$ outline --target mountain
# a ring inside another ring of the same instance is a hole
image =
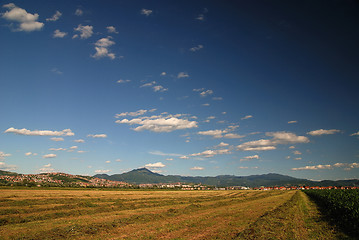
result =
[[[17,173],[6,171],[0,170],[0,176],[6,176],[4,175],[8,176],[12,176],[19,175]]]
[[[152,172],[145,168],[140,168],[121,174],[116,174],[110,176],[106,174],[96,175],[94,177],[115,181],[122,181],[134,184],[157,183],[173,183],[178,182],[210,185],[219,187],[234,186],[246,186],[250,187],[271,186],[303,186],[301,185],[310,186],[359,186],[359,180],[346,180],[332,181],[328,180],[320,181],[313,181],[305,179],[300,179],[284,175],[272,173],[260,175],[243,176],[223,175],[212,177],[194,177],[174,175],[167,175],[167,176]]]

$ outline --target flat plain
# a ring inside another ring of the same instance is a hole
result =
[[[38,189],[0,189],[0,239],[344,239],[349,238],[335,229],[323,220],[315,204],[301,191],[263,191],[245,190],[223,191],[166,191],[110,190]]]

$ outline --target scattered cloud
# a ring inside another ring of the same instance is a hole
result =
[[[126,116],[130,116],[134,117],[143,115],[148,112],[153,112],[157,110],[158,109],[154,109],[148,110],[141,109],[135,112],[126,112],[118,114],[115,115],[115,118],[125,117]]]
[[[178,73],[177,77],[178,79],[183,78],[187,78],[190,76],[185,72],[182,72]]]
[[[55,30],[53,34],[53,38],[63,38],[68,34],[66,32],[62,32],[58,29],[56,30]]]
[[[146,168],[151,168],[149,169],[156,168],[162,168],[166,166],[166,165],[161,162],[156,162],[158,163],[150,163],[145,165]]]
[[[51,167],[53,166],[49,163],[50,164],[44,165],[41,169],[40,167],[39,172],[44,173],[50,172],[54,172],[55,170],[55,169]]]
[[[202,167],[197,166],[190,168],[190,170],[204,170],[204,168]]]
[[[84,143],[86,141],[82,139],[77,139],[72,141],[79,143]]]
[[[25,156],[32,156],[30,155],[36,156],[37,154],[38,153],[27,152],[26,151]]]
[[[80,35],[76,34],[72,37],[75,38],[80,37],[82,39],[86,39],[92,36],[93,34],[93,26],[88,25],[84,26],[83,27],[80,23],[77,28],[74,28],[74,31],[79,32]]]
[[[224,138],[233,139],[237,139],[245,137],[245,135],[241,135],[233,133],[228,133],[223,136]]]
[[[54,138],[50,138],[50,140],[55,141],[64,141],[64,138],[60,137],[52,137]]]
[[[115,54],[110,52],[108,48],[116,43],[110,39],[113,37],[109,36],[108,37],[99,39],[95,44],[95,47],[96,53],[91,57],[95,58],[100,59],[98,58],[108,57],[111,59],[115,59]]]
[[[290,146],[289,149],[295,149],[295,146]]]
[[[65,129],[61,131],[40,130],[35,130],[33,131],[25,129],[26,128],[20,129],[16,129],[12,127],[8,129],[3,133],[12,133],[20,135],[37,136],[72,136],[76,135],[70,130],[72,129]]]
[[[201,50],[203,47],[203,45],[200,45],[190,48],[190,51],[195,52]]]
[[[52,72],[56,74],[60,74],[59,75],[63,74],[63,72],[56,68],[52,68],[51,71]]]
[[[127,83],[132,81],[130,80],[125,80],[121,79],[116,82],[121,84],[122,83]]]
[[[226,147],[230,145],[227,143],[222,142],[217,145],[214,147]]]
[[[295,160],[302,160],[302,158],[300,157],[296,158],[293,159]]]
[[[181,114],[177,115],[162,115],[147,117],[136,118],[131,120],[125,119],[121,120],[117,120],[116,123],[121,124],[136,125],[140,125],[132,129],[135,131],[139,131],[148,130],[154,132],[173,132],[171,131],[186,129],[199,127],[198,126],[196,121],[191,121],[185,118],[180,118]]]
[[[64,151],[67,149],[63,148],[51,148],[48,150],[53,151]]]
[[[205,14],[200,14],[195,18],[200,21],[204,21],[205,20],[204,15]]]
[[[212,100],[219,101],[223,100],[223,98],[221,97],[212,97]]]
[[[248,169],[248,167],[239,166],[238,168],[241,169]]]
[[[357,132],[350,135],[351,136],[359,136],[359,131]]]
[[[299,122],[297,121],[288,121],[288,124],[293,124]]]
[[[105,163],[111,163],[111,161],[107,160],[109,161],[105,161]]]
[[[109,33],[113,33],[117,34],[120,32],[117,32],[116,28],[113,26],[110,26],[106,27],[106,28],[108,32]]]
[[[11,154],[5,153],[1,151],[0,152],[0,160],[6,159],[4,158],[12,155]]]
[[[182,159],[189,159],[189,157],[187,156],[182,156],[178,158]]]
[[[44,157],[42,158],[54,158],[58,155],[54,154],[47,154],[42,156]]]
[[[228,133],[236,129],[236,127],[228,127],[227,129],[221,130],[218,129],[214,130],[210,130],[197,132],[197,134],[202,135],[211,136],[214,138],[224,138],[233,139],[237,139],[245,137],[245,136],[233,133]]]
[[[211,105],[209,103],[205,103],[201,105],[207,107]]]
[[[105,134],[88,134],[87,137],[98,138],[107,138],[107,135]]]
[[[83,15],[83,11],[80,9],[76,9],[75,14],[77,16],[82,16]]]
[[[213,94],[213,90],[207,90],[200,93],[201,98],[202,97],[205,97],[209,95]]]
[[[300,151],[296,150],[292,152],[294,153],[293,154],[297,155],[301,155],[302,153]]]
[[[114,160],[117,162],[123,162],[121,161],[123,160],[119,159]]]
[[[182,154],[172,153],[166,153],[159,151],[150,151],[149,154],[161,156],[171,156],[176,157],[183,156]]]
[[[109,173],[111,170],[96,170],[93,172],[101,174]]]
[[[51,18],[47,18],[46,21],[57,21],[62,15],[62,13],[58,11],[56,11],[56,12]]]
[[[72,146],[68,149],[73,150],[78,149],[78,146]]]
[[[9,165],[4,162],[0,162],[0,170],[7,171],[13,171],[17,169],[17,166],[15,165]]]
[[[165,160],[169,161],[173,161],[175,159],[171,158],[166,158]]]
[[[337,163],[330,165],[331,164],[323,165],[309,166],[294,168],[290,169],[294,171],[305,170],[313,170],[330,169],[339,168],[343,168],[346,170],[350,170],[355,168],[359,168],[359,163]]]
[[[10,3],[8,4],[3,5],[3,7],[8,9],[9,10],[4,13],[2,13],[2,18],[6,19],[8,21],[17,22],[17,28],[14,29],[14,31],[24,31],[28,32],[37,31],[41,30],[44,26],[44,23],[40,22],[37,21],[40,15],[36,13],[34,14],[29,13],[24,9],[17,7],[14,3]]]
[[[327,135],[329,135],[341,132],[341,130],[333,129],[329,130],[319,129],[320,130],[316,130],[308,132],[307,134],[314,136]]]
[[[166,76],[167,73],[165,72],[163,72],[159,75],[164,76]]]
[[[149,9],[143,9],[145,8],[141,9],[141,14],[143,15],[150,16],[153,12],[153,11]]]
[[[259,159],[259,156],[257,155],[253,155],[251,156],[247,156],[239,160],[242,162],[243,161],[249,161],[255,159]]]
[[[246,116],[241,118],[241,120],[250,119],[248,118],[253,118],[253,116],[251,115],[246,115]]]
[[[229,149],[219,149],[217,150],[208,150],[202,151],[204,152],[190,154],[189,156],[191,156],[195,157],[200,156],[208,158],[213,157],[216,155],[228,154],[230,153]]]
[[[308,138],[304,136],[298,136],[293,133],[289,132],[269,132],[265,134],[270,137],[271,135],[272,139],[262,139],[254,141],[250,141],[239,145],[237,146],[237,150],[248,151],[261,151],[272,150],[276,149],[276,145],[283,144],[305,143],[306,143],[310,142]]]

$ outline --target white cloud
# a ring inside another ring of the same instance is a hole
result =
[[[214,130],[200,131],[196,133],[200,135],[211,136],[215,138],[222,138],[224,134],[228,132],[228,130],[220,130],[216,129],[218,130]]]
[[[61,131],[40,130],[35,130],[33,131],[25,129],[26,128],[20,129],[16,129],[12,127],[8,129],[3,133],[12,133],[20,135],[39,136],[71,136],[76,135],[70,130],[72,129],[65,129]]]
[[[159,75],[164,76],[166,76],[167,73],[165,72],[163,72]]]
[[[193,89],[194,92],[198,92],[203,91],[206,89],[204,88],[200,88],[198,89]]]
[[[289,124],[297,123],[297,121],[288,121],[288,125]]]
[[[130,80],[125,80],[121,79],[116,82],[118,83],[127,83],[132,81]]]
[[[5,153],[1,151],[0,152],[0,160],[6,159],[4,158],[12,155],[11,154]]]
[[[357,132],[350,135],[351,136],[359,136],[359,131]]]
[[[215,146],[216,147],[225,147],[230,145],[227,143],[221,142],[221,143]]]
[[[56,30],[55,30],[53,34],[53,38],[63,38],[68,34],[66,32],[62,32],[58,29]]]
[[[246,136],[242,135],[231,133],[227,133],[229,134],[225,134],[223,137],[225,138],[232,139],[237,139],[245,137]]]
[[[148,16],[152,14],[153,11],[149,9],[143,9],[145,8],[141,9],[141,14],[144,15]]]
[[[37,21],[39,16],[37,13],[33,14],[29,13],[24,9],[18,7],[14,4],[12,3],[8,3],[10,4],[6,4],[2,6],[10,10],[2,14],[2,18],[3,18],[9,21],[18,22],[18,28],[14,30],[17,31],[24,31],[28,32],[41,30],[45,24]]]
[[[164,88],[163,86],[159,85],[155,86],[153,86],[154,93],[155,92],[159,92],[157,91],[162,92],[168,91],[168,88]]]
[[[51,18],[47,18],[46,21],[57,21],[62,15],[62,13],[58,11],[56,11],[56,12]]]
[[[50,140],[55,141],[64,141],[64,138],[60,137],[52,137],[54,138],[50,138]]]
[[[302,160],[302,158],[300,157],[296,158],[293,160]]]
[[[76,152],[78,153],[85,153],[87,151],[80,150],[78,151]]]
[[[111,161],[107,160],[109,161],[105,161],[105,163],[111,163]]]
[[[166,166],[166,164],[165,166],[162,162],[158,162],[156,163],[150,163],[145,165],[146,168],[162,168]]]
[[[166,158],[165,160],[169,161],[173,161],[175,159],[171,158]]]
[[[113,26],[110,26],[106,27],[106,28],[109,34],[110,33],[114,33],[118,34],[118,32],[117,32],[115,27]]]
[[[248,169],[248,167],[247,167],[246,167],[241,166],[237,168],[241,169]]]
[[[86,141],[82,139],[76,139],[78,140],[74,140],[74,142],[80,143],[84,143]]]
[[[182,156],[178,158],[182,159],[189,159],[189,157],[187,156]]]
[[[221,97],[212,97],[212,100],[219,101],[224,99]]]
[[[166,153],[159,151],[150,151],[149,154],[161,156],[169,156],[176,157],[183,156],[182,154],[172,153]]]
[[[190,170],[204,170],[204,168],[202,167],[197,166],[190,168]]]
[[[17,166],[15,165],[9,165],[4,162],[0,162],[0,170],[7,171],[13,171],[17,169]]]
[[[180,72],[179,74],[178,72],[177,78],[186,78],[190,76],[188,74],[184,72]]]
[[[212,90],[207,90],[200,93],[201,98],[202,97],[205,97],[214,93],[213,92]]]
[[[190,51],[194,52],[198,51],[203,48],[203,45],[200,45],[190,48]]]
[[[202,106],[206,106],[206,107],[211,105],[209,103],[205,103],[203,104],[202,105]]]
[[[117,162],[123,162],[121,161],[123,160],[119,159],[114,160]]]
[[[25,153],[25,156],[29,156],[32,155],[32,152],[29,152]],[[1,152],[0,154],[1,156]]]
[[[52,72],[60,75],[64,73],[63,72],[56,68],[52,68],[51,71]]]
[[[166,116],[162,115],[158,115],[160,116],[155,116],[138,118],[130,120],[126,119],[121,120],[117,120],[116,123],[121,124],[135,125],[139,125],[139,126],[132,129],[135,131],[139,131],[148,130],[154,132],[172,132],[172,131],[185,129],[194,128],[198,127],[196,121],[191,121],[187,119],[183,119],[178,117],[179,116],[168,115]]]
[[[100,59],[98,58],[108,57],[113,60],[114,58],[115,60],[115,54],[110,52],[108,48],[116,43],[110,39],[112,39],[112,37],[108,36],[109,37],[99,39],[95,44],[95,47],[96,53],[91,57],[95,58]]]
[[[196,153],[188,155],[190,156],[195,156],[193,157],[202,156],[208,158],[212,157],[216,155],[228,154],[230,153],[229,149],[219,149],[217,150],[206,150],[200,153]]]
[[[241,120],[250,119],[248,118],[253,118],[253,116],[251,115],[246,115],[246,116],[241,118]]]
[[[126,116],[130,116],[134,117],[143,115],[148,112],[150,111],[148,110],[141,109],[135,112],[126,112],[118,114],[115,115],[115,118],[125,117]]]
[[[204,21],[204,14],[199,14],[197,18],[196,19],[200,21]]]
[[[290,146],[289,149],[294,149],[296,147],[294,146]]]
[[[105,134],[88,134],[87,137],[98,138],[107,138],[107,135]]]
[[[97,173],[102,174],[100,173],[104,174],[109,172],[112,170],[96,170],[93,172]]]
[[[54,154],[47,154],[42,156],[44,157],[42,158],[54,158],[58,155]]]
[[[257,155],[253,155],[251,156],[247,156],[239,160],[242,162],[243,161],[249,161],[253,159],[259,159],[259,156]]]
[[[294,153],[293,154],[297,155],[301,155],[302,153],[300,151],[296,150],[292,152]]]
[[[83,11],[80,9],[76,9],[75,14],[77,16],[82,16],[83,15]]]
[[[86,39],[92,36],[93,34],[93,26],[88,25],[84,26],[83,27],[80,23],[77,28],[74,28],[74,31],[79,32],[81,40],[82,39]],[[78,36],[76,33],[73,37],[73,38],[77,38]]]
[[[341,132],[340,130],[334,129],[329,130],[319,129],[320,130],[316,130],[308,132],[307,134],[314,136],[327,135],[329,135]]]
[[[48,150],[53,151],[64,151],[67,149],[63,148],[51,148]]]
[[[78,149],[78,146],[72,146],[68,149],[73,150]]]
[[[290,169],[294,171],[305,170],[313,170],[330,169],[339,168],[343,168],[346,170],[350,170],[355,168],[359,168],[359,163],[337,163],[330,165],[331,164],[324,165],[308,166],[296,168],[295,168]]]

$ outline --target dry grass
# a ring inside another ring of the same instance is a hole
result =
[[[149,191],[112,191],[90,190],[20,190],[0,189],[0,239],[146,239],[226,239],[241,238],[251,229],[265,226],[266,232],[256,232],[248,234],[258,237],[269,233],[272,226],[279,227],[292,234],[287,238],[277,238],[281,239],[297,239],[290,236],[296,236],[303,237],[298,239],[320,239],[309,230],[317,227],[317,222],[310,222],[301,209],[306,208],[307,213],[311,211],[314,205],[308,206],[308,200],[301,192],[289,191]],[[274,217],[279,215],[284,217],[278,218]],[[287,221],[292,218],[296,221]],[[330,232],[329,236],[336,235]],[[324,236],[322,232],[318,236]]]

